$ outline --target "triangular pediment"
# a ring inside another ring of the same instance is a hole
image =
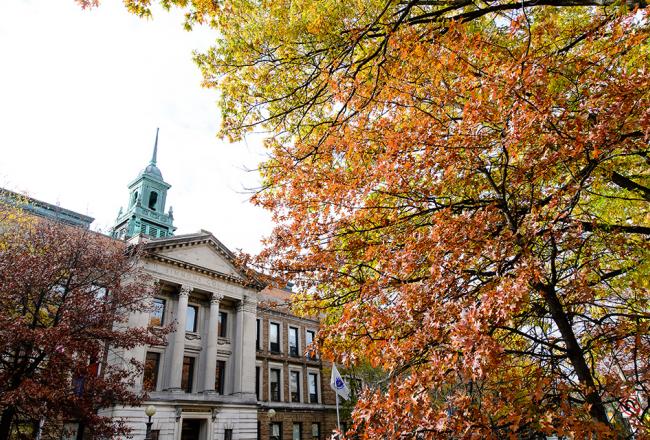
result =
[[[231,263],[210,244],[197,244],[177,248],[158,250],[157,254],[176,260],[213,271],[221,273],[238,278],[243,278]]]
[[[228,249],[208,231],[200,231],[199,233],[189,234],[162,239],[151,240],[144,246],[152,258],[199,272],[247,285],[254,286],[260,289],[264,287],[258,280],[248,277],[243,270],[238,267],[233,253]]]

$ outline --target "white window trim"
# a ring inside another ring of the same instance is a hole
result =
[[[283,364],[273,363],[268,363],[268,392],[269,402],[275,402],[271,398],[271,369],[276,369],[280,370],[280,385],[279,383],[280,391],[280,402],[285,402],[284,389],[284,368]]]

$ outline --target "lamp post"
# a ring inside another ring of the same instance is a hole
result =
[[[145,440],[151,440],[151,428],[153,423],[151,419],[155,415],[156,411],[156,410],[155,406],[151,405],[150,405],[145,408],[145,413],[148,417],[148,421],[146,424],[146,429]]]

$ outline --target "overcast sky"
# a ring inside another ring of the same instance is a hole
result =
[[[212,43],[213,35],[207,28],[189,33],[183,30],[181,14],[158,11],[150,21],[128,15],[120,0],[104,0],[98,9],[82,11],[73,0],[0,0],[0,185],[96,218],[93,228],[107,230],[112,224],[120,207],[128,203],[127,185],[148,164],[153,146],[156,127],[160,127],[158,165],[166,181],[171,185],[166,206],[173,205],[177,234],[208,229],[230,248],[256,252],[260,249],[259,239],[271,230],[269,213],[248,204],[249,194],[244,190],[258,185],[257,173],[245,170],[255,168],[264,155],[259,138],[238,144],[230,144],[215,137],[219,124],[216,91],[200,88],[200,73],[191,58],[192,50],[206,48]]]

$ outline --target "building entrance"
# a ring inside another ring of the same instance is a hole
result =
[[[202,426],[205,422],[204,420],[196,419],[185,419],[182,421],[181,436],[181,440],[203,440],[202,431]]]

